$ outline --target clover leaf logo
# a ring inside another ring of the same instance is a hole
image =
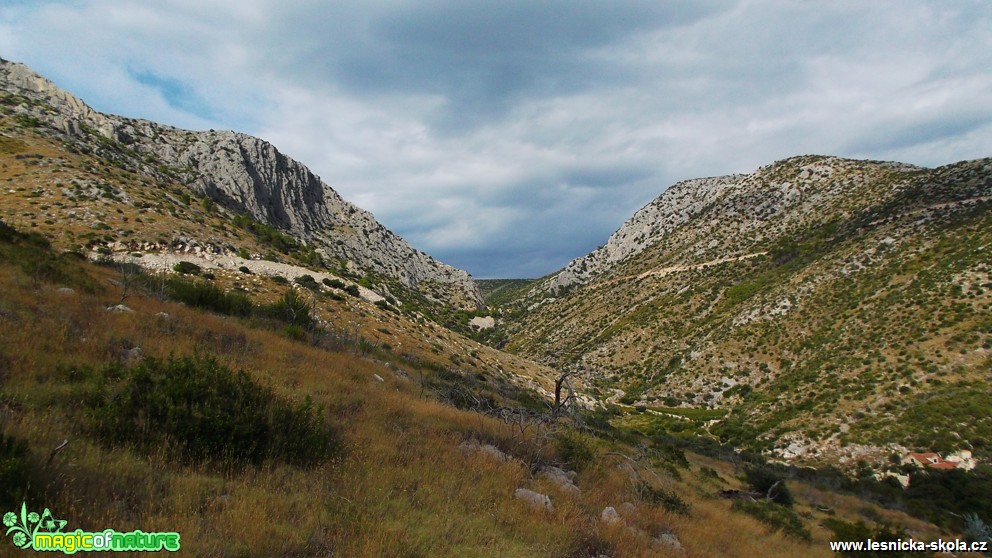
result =
[[[53,515],[47,507],[41,515],[36,512],[27,512],[26,502],[22,504],[19,517],[15,512],[8,512],[3,515],[3,525],[8,528],[5,534],[10,536],[13,532],[12,543],[16,546],[23,549],[30,546],[36,533],[41,532],[60,532],[67,524],[66,520],[55,519]]]

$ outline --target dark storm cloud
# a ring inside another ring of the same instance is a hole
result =
[[[636,78],[636,68],[625,68],[595,54],[598,49],[643,32],[688,24],[717,11],[716,2],[586,2],[566,1],[538,2],[517,0],[477,3],[450,0],[399,5],[356,22],[338,10],[329,9],[325,14],[328,28],[326,42],[318,40],[298,56],[315,61],[324,78],[353,93],[379,95],[433,95],[443,99],[443,106],[431,123],[451,132],[472,128],[502,118],[522,99],[571,94],[599,86],[615,85]],[[364,29],[344,31],[355,42],[343,49],[334,31],[341,27],[334,22],[343,17]]]

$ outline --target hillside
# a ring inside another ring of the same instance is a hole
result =
[[[713,435],[732,445],[765,451],[797,463],[853,465],[862,458],[878,465],[910,448],[949,451],[966,449],[992,459],[989,372],[992,367],[992,259],[992,159],[963,162],[931,170],[901,164],[809,156],[780,161],[750,174],[687,181],[675,185],[639,211],[598,250],[569,264],[512,302],[500,328],[509,341],[506,349],[579,374],[599,400],[668,408],[712,409],[714,422],[694,427],[676,423],[688,435]]]
[[[946,511],[976,510],[986,515],[990,487],[961,484],[983,504],[935,508],[927,474],[916,477],[922,492],[896,501],[943,528],[858,498],[855,493],[893,496],[885,485],[771,467],[755,456],[685,451],[663,439],[612,428],[594,415],[555,418],[529,393],[481,373],[465,377],[429,361],[312,322],[306,307],[293,308],[294,290],[287,286],[279,302],[265,303],[210,288],[203,280],[172,278],[165,283],[133,266],[89,263],[74,253],[56,253],[41,234],[20,232],[0,224],[0,508],[48,509],[75,530],[178,531],[184,553],[194,556],[619,556],[827,556],[829,540],[892,536],[929,540],[959,532],[963,525]],[[723,490],[744,491],[746,502],[716,497]],[[775,499],[764,497],[770,479],[775,482]]]
[[[238,132],[183,130],[143,120],[102,114],[23,65],[0,59],[0,97],[8,152],[16,150],[42,173],[26,190],[36,197],[67,196],[62,207],[50,205],[43,221],[83,220],[92,227],[107,226],[95,241],[111,251],[129,251],[151,247],[159,250],[195,240],[200,249],[215,254],[235,255],[251,247],[235,232],[227,229],[232,223],[277,241],[277,250],[258,254],[276,259],[278,252],[298,252],[311,267],[322,267],[361,276],[377,277],[395,286],[414,290],[428,300],[473,311],[482,302],[468,273],[441,263],[414,248],[376,221],[371,214],[349,203],[305,167],[262,140]],[[118,210],[137,210],[160,223],[153,234],[147,228],[124,224],[112,214]],[[24,150],[16,140],[23,133],[51,139],[54,147],[48,154]],[[103,199],[113,206],[107,218],[94,217],[92,204],[83,203],[90,198]],[[206,212],[218,217],[205,234],[174,234],[206,222]]]

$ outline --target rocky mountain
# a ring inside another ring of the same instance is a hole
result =
[[[988,411],[992,360],[992,158],[928,169],[896,163],[804,155],[765,166],[750,174],[682,181],[640,210],[599,249],[535,284],[503,309],[501,332],[509,350],[582,375],[599,400],[658,410],[660,415],[616,418],[671,435],[711,435],[739,447],[749,447],[798,461],[829,462],[880,459],[904,449],[975,450],[989,457],[992,423]]]
[[[435,299],[457,306],[475,308],[482,300],[468,273],[440,262],[413,247],[375,220],[372,214],[349,203],[302,164],[279,152],[273,145],[249,135],[227,131],[188,131],[143,120],[102,114],[22,64],[0,60],[0,89],[6,114],[16,117],[21,124],[62,140],[76,152],[94,154],[131,173],[159,182],[180,184],[190,194],[210,200],[217,209],[233,216],[245,216],[300,241],[326,264],[339,263],[344,269],[383,276]]]

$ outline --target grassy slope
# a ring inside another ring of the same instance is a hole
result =
[[[0,219],[18,228],[43,234],[58,250],[106,250],[115,242],[166,247],[179,237],[255,254],[263,254],[274,260],[327,272],[328,268],[316,265],[293,239],[253,222],[247,228],[236,224],[241,220],[208,203],[206,199],[191,198],[182,183],[136,173],[125,166],[80,150],[84,144],[60,143],[40,129],[24,127],[15,117],[0,114],[0,145]],[[341,334],[358,335],[372,344],[442,366],[466,372],[481,372],[505,378],[516,376],[548,388],[553,372],[532,362],[491,349],[452,331],[471,333],[469,312],[454,309],[380,277],[359,277],[336,267],[337,262],[324,262],[350,285],[356,283],[396,296],[399,308],[379,308],[323,286],[315,297],[319,317],[333,323]],[[234,269],[213,269],[218,287],[270,301],[279,297],[286,287],[268,277],[244,274]],[[99,147],[119,157],[129,157],[126,148],[104,139]]]
[[[125,300],[134,313],[108,313],[103,307],[118,300],[117,271],[68,258],[40,257],[34,265],[23,255],[44,249],[23,239],[0,251],[0,345],[3,433],[28,442],[30,471],[29,508],[48,507],[75,527],[180,531],[185,551],[193,555],[308,555],[329,551],[346,556],[494,556],[584,555],[604,550],[619,556],[656,555],[659,547],[649,537],[668,530],[676,534],[692,555],[750,555],[769,548],[786,555],[820,555],[826,533],[818,531],[816,546],[771,533],[747,516],[729,512],[729,503],[703,496],[728,483],[706,484],[638,465],[635,477],[621,454],[633,455],[634,449],[573,432],[565,426],[509,423],[440,403],[413,378],[422,373],[436,389],[432,370],[411,370],[406,362],[360,358],[349,351],[329,351],[290,339],[265,326],[200,312],[135,292]],[[343,443],[339,456],[307,469],[278,464],[222,469],[206,464],[184,465],[166,449],[147,455],[101,443],[90,429],[84,403],[103,365],[123,361],[134,346],[146,356],[205,354],[232,368],[247,370],[253,378],[292,402],[311,396]],[[457,448],[467,438],[491,443],[526,461],[568,465],[568,452],[555,439],[563,435],[591,451],[578,475],[582,494],[571,498],[547,481],[536,479],[523,461],[500,462]],[[532,511],[510,496],[521,485],[552,495],[556,508],[552,514]],[[604,506],[633,502],[638,508],[627,520],[640,531],[608,526],[596,520]],[[678,495],[692,506],[689,517],[673,514],[643,494],[646,485]],[[48,464],[47,453],[66,437],[70,446]],[[55,290],[69,284],[74,292]],[[411,373],[396,374],[400,365]],[[726,527],[714,534],[711,525]],[[655,457],[645,463],[664,464]]]

